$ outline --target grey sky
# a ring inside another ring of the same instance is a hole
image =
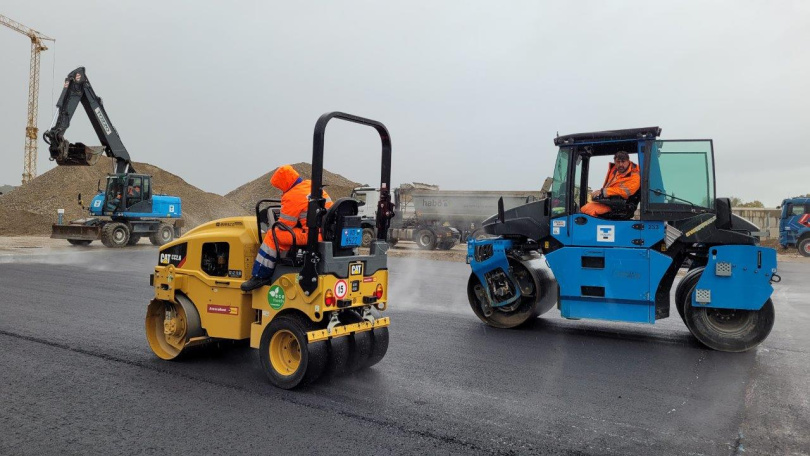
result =
[[[58,39],[42,56],[39,133],[48,128],[64,76],[78,66],[83,66],[134,160],[156,164],[207,191],[223,194],[285,162],[310,161],[313,123],[322,112],[339,110],[380,120],[389,127],[394,145],[393,182],[433,182],[447,189],[537,189],[551,172],[555,155],[552,139],[555,134],[660,125],[665,139],[714,138],[718,196],[737,196],[775,206],[785,197],[810,192],[807,144],[810,139],[810,1],[648,2],[541,2],[537,1],[369,2],[46,1],[4,0],[0,13]],[[3,26],[0,31],[2,101],[0,105],[0,183],[19,184],[22,168],[29,55],[27,38]],[[327,131],[326,167],[359,182],[379,183],[379,141],[371,129],[333,122]],[[71,141],[98,144],[83,112],[79,111],[67,136]],[[54,167],[40,139],[38,167],[39,175]]]

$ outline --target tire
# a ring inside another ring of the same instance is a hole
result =
[[[429,229],[423,229],[418,231],[416,235],[414,240],[419,248],[423,250],[432,250],[436,248],[437,241],[435,233]]]
[[[130,238],[127,244],[129,246],[133,246],[137,244],[140,240],[141,239],[141,235],[132,233],[134,234],[130,234]]]
[[[810,257],[810,237],[803,238],[805,239],[800,240],[797,246],[798,251],[801,255],[806,257]]]
[[[347,372],[355,372],[365,367],[372,353],[372,336],[371,331],[364,331],[362,332],[356,332],[347,336],[342,336],[349,340],[350,351],[346,369]],[[353,310],[346,310],[341,313],[340,320],[342,324],[347,324],[358,323],[363,321],[362,317]]]
[[[397,245],[398,241],[398,239],[396,238],[391,238],[387,240],[387,242],[391,248]]]
[[[91,244],[92,240],[85,240],[71,239],[67,239],[68,243],[75,246],[87,246]]]
[[[349,371],[348,363],[350,358],[351,350],[350,337],[345,336],[330,338],[328,345],[328,361],[325,374],[329,376],[341,376]]]
[[[369,357],[363,367],[368,368],[373,366],[380,362],[384,357],[386,355],[389,344],[389,331],[387,327],[380,328],[377,328],[371,331],[372,347]]]
[[[149,237],[150,241],[153,245],[160,246],[164,245],[170,242],[174,239],[174,228],[170,225],[163,223],[161,223],[158,228],[155,232],[150,234]]]
[[[126,224],[117,222],[112,222],[104,225],[101,232],[101,239],[103,244],[108,247],[115,248],[121,248],[126,246],[129,241],[130,235],[130,231]]]
[[[375,233],[373,229],[369,228],[363,228],[361,246],[364,247],[369,247],[375,238]]]
[[[261,336],[259,352],[260,361],[270,381],[274,386],[284,389],[291,389],[311,383],[318,379],[323,373],[328,361],[328,350],[326,341],[311,343],[307,342],[306,332],[315,329],[315,325],[304,317],[296,315],[284,315],[277,317],[266,326]]]
[[[457,241],[456,239],[452,239],[452,240],[439,243],[438,248],[441,250],[448,250],[452,249],[456,244],[457,246]]]
[[[721,309],[715,308],[699,308],[692,306],[691,299],[685,299],[684,316],[686,324],[693,335],[704,345],[715,350],[727,352],[741,352],[749,350],[765,340],[771,331],[775,320],[775,314],[772,301],[768,299],[760,310]],[[689,289],[687,296],[691,296],[696,286],[696,284]]]
[[[676,289],[675,298],[675,302],[676,308],[682,320],[686,323],[684,315],[685,301],[692,296],[689,292],[697,283],[705,268],[706,267],[700,266],[688,271],[687,273],[679,283]]]

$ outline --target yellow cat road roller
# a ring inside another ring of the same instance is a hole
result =
[[[261,242],[269,229],[273,237],[278,231],[291,229],[278,221],[280,200],[262,200],[256,203],[256,215],[215,220],[199,226],[160,249],[158,263],[149,279],[156,293],[148,306],[145,325],[148,342],[155,355],[166,360],[176,359],[188,347],[216,340],[250,340],[250,346],[259,350],[260,361],[272,384],[288,390],[311,382],[326,374],[348,373],[374,365],[385,356],[389,341],[389,318],[381,316],[388,303],[387,232],[393,209],[390,196],[391,144],[387,128],[380,122],[334,111],[320,117],[315,126],[312,163],[312,182],[306,218],[307,244],[302,246],[295,245],[279,260],[268,284],[250,292],[243,292],[239,287],[249,276]],[[358,253],[362,232],[357,200],[340,198],[327,210],[322,188],[324,136],[327,123],[335,118],[372,127],[380,134],[382,145],[381,181],[376,223],[378,236],[365,256]]]

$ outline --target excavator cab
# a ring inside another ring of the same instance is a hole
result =
[[[219,339],[250,340],[250,347],[257,348],[261,364],[273,386],[288,389],[314,381],[327,372],[337,374],[355,371],[377,364],[387,353],[389,319],[380,315],[388,306],[387,232],[393,209],[390,192],[391,144],[387,128],[380,122],[333,111],[320,117],[315,126],[312,162],[311,192],[307,209],[307,242],[293,247],[284,257],[278,258],[271,283],[246,293],[239,287],[250,277],[253,264],[265,234],[291,228],[277,222],[280,200],[261,200],[256,205],[255,216],[238,217],[216,220],[199,226],[161,248],[158,263],[150,280],[156,295],[147,308],[146,333],[150,348],[161,359],[175,359],[188,347]],[[332,118],[373,127],[380,135],[382,146],[380,197],[376,214],[377,236],[366,253],[358,250],[362,237],[357,200],[340,198],[327,210],[322,190],[324,137],[327,124]]]

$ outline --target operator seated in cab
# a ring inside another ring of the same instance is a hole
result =
[[[283,165],[277,169],[270,179],[271,185],[282,191],[281,205],[279,218],[280,222],[291,227],[295,235],[296,245],[301,246],[307,244],[307,211],[311,189],[311,180],[305,180],[300,177],[298,172],[290,165]],[[268,229],[254,263],[251,278],[241,285],[241,289],[247,292],[270,284],[280,252],[289,251],[293,244],[292,234],[285,230],[276,230],[276,237],[280,245],[276,246],[273,237],[273,229]],[[332,207],[332,201],[326,191],[322,190],[326,209]]]
[[[630,161],[627,151],[618,151],[614,156],[614,162],[610,163],[604,183],[602,188],[591,192],[592,199],[607,198],[617,196],[627,200],[639,190],[641,181],[640,176],[640,171],[638,165]],[[581,212],[594,217],[598,217],[612,211],[609,206],[596,201],[592,201],[581,207]]]

